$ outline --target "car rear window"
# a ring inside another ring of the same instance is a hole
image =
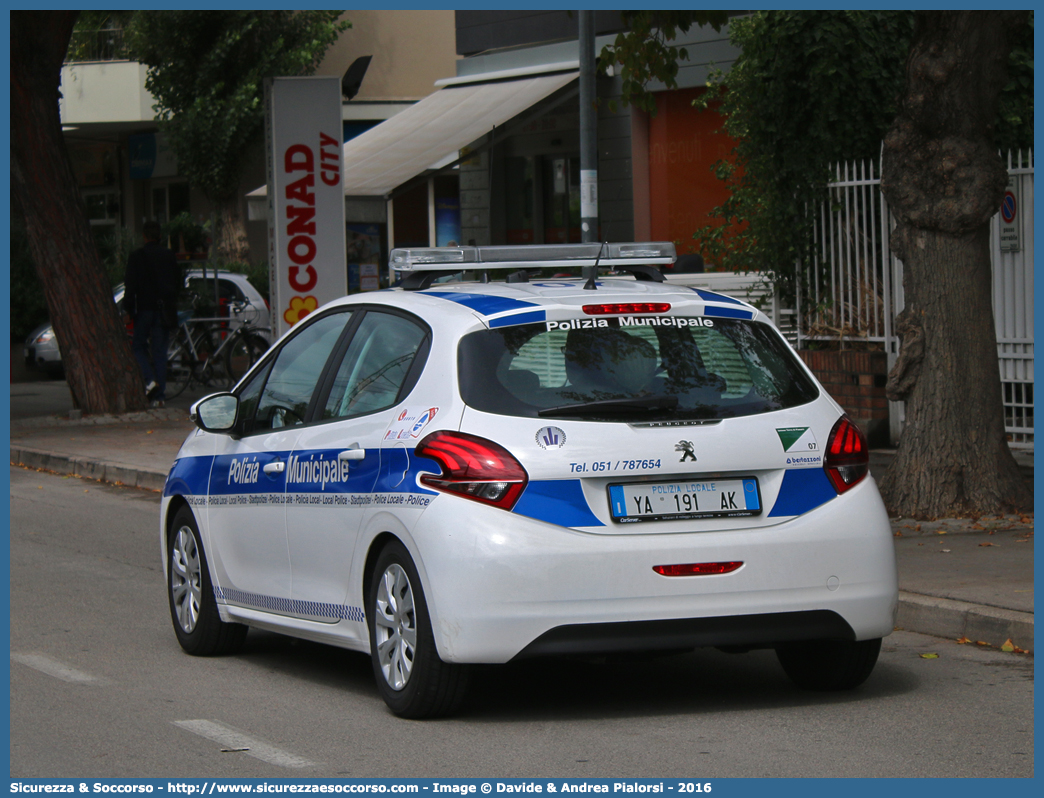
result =
[[[818,397],[818,389],[781,338],[767,325],[753,321],[699,317],[627,318],[629,317],[539,323],[479,331],[463,337],[458,350],[460,389],[465,403],[481,411],[514,416],[638,421],[718,419],[757,414],[804,404]]]

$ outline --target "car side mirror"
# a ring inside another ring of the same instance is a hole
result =
[[[218,393],[206,397],[194,403],[190,409],[190,418],[201,429],[208,432],[221,433],[230,433],[234,428],[238,413],[238,398],[230,393]]]

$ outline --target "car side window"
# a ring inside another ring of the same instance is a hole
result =
[[[219,292],[220,298],[232,302],[243,302],[247,299],[245,295],[238,285],[230,280],[223,279],[219,281]]]
[[[427,334],[421,326],[402,316],[370,310],[359,325],[337,371],[323,414],[323,419],[344,418],[371,413],[394,405],[412,364]]]
[[[245,395],[249,393],[253,385],[253,380],[241,394],[241,410],[245,435],[304,423],[309,405],[325,366],[351,314],[344,312],[326,316],[308,325],[284,344],[276,356],[251,417],[246,416],[250,402],[244,401]]]
[[[273,361],[269,360],[267,364],[253,375],[249,381],[238,390],[239,405],[237,422],[241,435],[251,435],[255,430],[256,411],[261,394],[271,368]]]

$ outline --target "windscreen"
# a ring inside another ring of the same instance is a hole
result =
[[[468,405],[485,412],[522,417],[621,421],[710,420],[757,414],[804,404],[818,397],[818,388],[807,376],[786,344],[768,325],[747,320],[675,317],[631,317],[561,320],[487,330],[469,334],[460,341],[458,356],[461,396]]]

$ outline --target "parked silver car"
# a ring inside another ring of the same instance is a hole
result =
[[[267,330],[271,328],[269,307],[266,300],[244,275],[225,271],[217,271],[216,303],[220,312],[225,312],[233,318]],[[23,354],[28,368],[43,370],[56,377],[60,377],[63,372],[62,357],[58,340],[49,321],[35,328],[25,340]],[[205,279],[202,269],[193,269],[185,273],[185,285],[190,293],[209,299],[215,296],[214,271],[209,271]],[[120,284],[114,288],[114,302],[121,307],[125,288]],[[270,333],[262,332],[263,336],[270,340]]]

